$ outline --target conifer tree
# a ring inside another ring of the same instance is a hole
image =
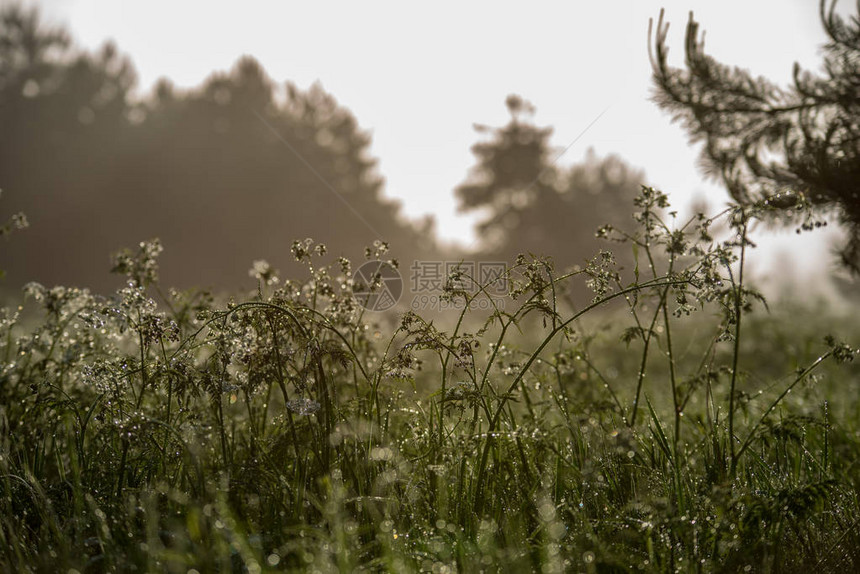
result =
[[[656,88],[655,101],[685,127],[693,142],[703,142],[701,165],[705,173],[723,181],[732,197],[743,204],[766,202],[778,217],[790,216],[793,207],[806,200],[823,213],[836,215],[848,232],[848,238],[840,250],[841,262],[855,274],[860,274],[860,20],[856,15],[847,20],[835,13],[836,2],[821,0],[820,18],[828,39],[823,48],[822,70],[815,74],[794,64],[792,85],[783,88],[764,78],[754,77],[749,71],[720,63],[705,53],[703,35],[691,14],[686,33],[684,68],[673,68],[668,65],[667,30],[661,13],[650,54]]]
[[[551,256],[559,267],[582,265],[602,248],[615,248],[595,238],[596,229],[607,223],[622,229],[629,227],[633,200],[644,180],[644,173],[631,167],[617,156],[599,157],[590,150],[583,161],[569,166],[558,165],[559,154],[550,144],[552,129],[532,124],[533,106],[518,96],[509,96],[505,102],[512,119],[502,127],[476,126],[477,131],[486,137],[471,147],[477,161],[465,182],[455,189],[460,211],[477,211],[486,214],[476,227],[484,256],[513,261],[520,252]],[[622,261],[627,255],[619,251]]]

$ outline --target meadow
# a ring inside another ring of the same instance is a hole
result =
[[[256,264],[257,292],[231,298],[163,288],[158,281],[157,240],[117,254],[114,269],[127,282],[111,298],[80,289],[28,284],[24,305],[3,310],[0,338],[0,570],[8,572],[249,572],[745,572],[860,571],[860,402],[858,398],[858,323],[813,300],[769,304],[744,277],[752,222],[793,205],[800,233],[820,225],[795,193],[679,222],[662,192],[643,186],[629,232],[603,226],[598,232],[615,252],[633,253],[634,267],[619,270],[609,249],[581,268],[558,270],[545,258],[523,255],[502,276],[507,293],[501,300],[462,272],[451,275],[443,295],[463,312],[436,320],[408,310],[391,326],[358,304],[353,291],[380,288],[353,282],[353,262],[330,256],[321,244],[297,240],[292,255],[307,266],[307,276],[283,280],[267,264]],[[573,305],[571,286],[587,285],[593,298],[586,305]],[[367,249],[367,260],[387,261],[387,245],[379,242]]]

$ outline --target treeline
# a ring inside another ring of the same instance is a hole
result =
[[[15,7],[2,12],[0,58],[0,184],[6,191],[3,209],[26,211],[32,227],[3,250],[2,263],[15,280],[105,286],[109,252],[158,235],[167,249],[163,263],[165,280],[178,285],[210,284],[227,288],[248,282],[247,269],[256,257],[287,264],[292,239],[310,237],[326,241],[332,250],[355,256],[376,239],[387,240],[403,253],[418,254],[433,248],[429,221],[418,228],[401,218],[398,204],[382,197],[383,182],[368,151],[370,140],[351,113],[317,85],[306,91],[287,85],[285,102],[276,99],[277,87],[255,60],[243,56],[229,73],[215,73],[199,88],[179,92],[165,79],[144,99],[134,98],[135,74],[132,64],[110,43],[94,54],[75,49],[66,32],[41,28],[38,14]]]
[[[13,6],[0,11],[0,188],[4,188],[3,212],[25,211],[32,227],[2,247],[0,267],[10,273],[4,288],[14,288],[32,279],[47,284],[76,284],[102,289],[114,288],[116,280],[107,274],[110,252],[158,236],[165,247],[161,272],[166,284],[184,287],[199,285],[231,290],[249,283],[247,271],[252,261],[263,257],[289,274],[291,241],[309,236],[327,245],[330,253],[360,260],[366,246],[379,239],[391,243],[393,256],[404,260],[458,257],[437,248],[432,218],[408,222],[397,203],[384,196],[384,180],[369,152],[370,138],[351,113],[318,85],[303,91],[290,83],[278,86],[252,57],[242,57],[228,73],[215,73],[195,89],[179,90],[163,79],[144,97],[135,91],[136,74],[132,63],[111,43],[92,53],[76,47],[67,31],[44,26],[37,11]],[[558,168],[549,139],[551,130],[533,125],[529,103],[513,96],[507,101],[512,121],[500,128],[480,128],[487,136],[473,148],[478,163],[456,192],[462,211],[478,209],[486,215],[477,228],[482,239],[480,257],[514,259],[520,251],[552,255],[560,266],[581,264],[599,249],[593,233],[600,224],[625,218],[644,175],[615,158],[590,158],[571,168]]]

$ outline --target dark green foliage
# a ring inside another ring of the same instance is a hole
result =
[[[369,152],[370,138],[353,115],[317,84],[304,91],[291,84],[277,85],[252,57],[241,58],[229,72],[214,73],[195,89],[179,90],[163,79],[149,95],[133,91],[136,80],[133,65],[111,44],[92,54],[76,49],[65,32],[44,28],[37,12],[11,5],[0,9],[0,184],[8,191],[7,208],[25,211],[33,223],[31,233],[16,239],[15,256],[2,261],[17,286],[32,278],[46,284],[85,284],[104,293],[116,287],[103,273],[105,252],[158,235],[167,249],[162,266],[166,281],[172,285],[233,289],[242,286],[248,261],[262,257],[293,273],[299,270],[289,259],[290,240],[325,234],[334,253],[360,258],[360,246],[384,239],[397,246],[400,258],[426,256],[435,249],[431,222],[416,226],[402,218],[399,205],[383,196],[383,181]]]
[[[820,313],[794,309],[763,316],[739,265],[750,246],[746,225],[760,212],[735,206],[723,213],[732,232],[721,244],[706,238],[713,218],[695,217],[684,225],[663,222],[666,195],[645,187],[637,199],[638,232],[612,231],[648,262],[634,283],[621,283],[610,256],[599,256],[582,271],[558,276],[549,260],[520,258],[508,271],[509,297],[495,299],[492,312],[469,312],[470,301],[486,296],[451,281],[445,296],[463,309],[454,327],[442,327],[409,311],[390,332],[362,310],[352,295],[351,264],[342,258],[325,264],[326,248],[308,241],[293,243],[293,255],[310,273],[306,281],[281,281],[276,270],[259,260],[251,271],[260,283],[256,293],[224,303],[200,292],[160,292],[157,241],[117,254],[115,268],[128,284],[108,299],[77,289],[30,284],[25,311],[5,309],[0,333],[0,569],[12,571],[304,571],[691,571],[797,571],[812,568],[855,570],[858,514],[857,417],[855,349],[831,336],[822,343],[819,329],[845,330]],[[564,301],[565,284],[588,279],[597,295],[592,305],[578,310]],[[370,258],[385,258],[387,247],[380,242],[367,251]],[[627,304],[624,312],[604,308],[612,299]]]
[[[820,0],[821,22],[829,40],[823,47],[822,71],[817,75],[794,66],[794,82],[789,88],[782,88],[761,77],[753,77],[748,71],[723,65],[704,53],[704,35],[699,35],[699,25],[691,16],[686,32],[684,70],[668,66],[667,30],[661,18],[657,26],[652,62],[656,87],[655,101],[682,123],[694,141],[704,142],[700,161],[706,173],[721,178],[736,201],[746,204],[759,202],[790,218],[791,211],[802,198],[827,211],[836,211],[849,234],[841,253],[842,262],[856,273],[860,271],[860,108],[860,21],[856,15],[846,20],[835,13],[836,1]]]
[[[594,237],[595,230],[602,224],[624,225],[628,218],[627,208],[636,195],[644,176],[641,171],[633,169],[616,156],[599,158],[590,152],[585,161],[567,168],[555,165],[560,153],[549,146],[552,129],[533,126],[529,117],[534,111],[532,106],[517,96],[509,96],[506,102],[512,120],[500,129],[476,125],[477,132],[489,134],[489,138],[471,147],[477,162],[468,179],[455,190],[461,211],[486,211],[487,215],[478,225],[478,233],[483,242],[482,253],[487,257],[500,258],[512,262],[520,252],[551,256],[559,267],[583,265],[603,244]]]
[[[350,260],[308,239],[291,243],[298,279],[285,280],[263,259],[252,264],[257,291],[225,300],[203,291],[162,289],[157,239],[116,254],[112,267],[125,285],[109,297],[74,288],[27,284],[25,305],[0,311],[0,572],[353,572],[357,571],[510,572],[744,572],[857,571],[860,567],[860,444],[856,323],[806,303],[768,307],[744,274],[754,222],[791,208],[803,227],[815,226],[807,195],[783,192],[680,222],[665,193],[649,187],[630,190],[631,172],[613,159],[564,171],[552,167],[545,131],[519,120],[529,106],[516,98],[507,101],[514,120],[476,148],[482,173],[459,191],[464,207],[491,207],[485,240],[516,222],[517,235],[491,244],[501,254],[565,245],[554,260],[582,265],[569,272],[558,272],[552,258],[518,256],[505,272],[506,296],[492,296],[462,269],[448,276],[443,299],[460,314],[430,319],[408,311],[392,324],[360,307]],[[360,212],[366,207],[390,224],[397,207],[382,201],[356,121],[320,89],[288,90],[286,103],[275,103],[271,83],[253,59],[183,95],[162,83],[151,101],[131,106],[125,97],[134,77],[115,53],[69,56],[64,34],[34,29],[34,16],[5,11],[2,66],[3,126],[26,135],[13,107],[39,106],[46,120],[24,146],[0,155],[30,161],[49,149],[65,158],[75,201],[85,201],[85,188],[102,180],[115,194],[138,194],[142,168],[125,163],[128,151],[149,158],[146,178],[198,209],[202,220],[218,222],[211,245],[199,252],[217,263],[229,261],[222,232],[239,219],[244,233],[326,233],[304,214],[317,210],[336,227],[354,221],[311,193],[296,221],[269,212],[267,185],[284,169],[283,183],[325,192],[325,181],[303,169],[302,156],[331,176]],[[635,213],[600,227],[599,237],[617,242],[615,252],[567,248],[593,232],[592,210],[609,197],[615,214],[628,195]],[[64,140],[67,129],[82,146],[96,142],[105,171],[75,172],[82,152]],[[45,85],[95,98],[104,88],[107,124],[73,98],[41,92]],[[214,206],[240,186],[254,214],[216,213]],[[385,243],[376,239],[365,257],[395,267]],[[59,185],[56,174],[35,170],[32,190]],[[134,217],[173,216],[142,198]],[[1,229],[3,236],[27,223],[19,216]],[[600,189],[593,201],[582,201],[581,189]]]

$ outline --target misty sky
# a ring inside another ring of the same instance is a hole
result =
[[[536,123],[555,127],[553,142],[561,151],[603,112],[600,118],[558,161],[564,165],[581,159],[590,146],[599,154],[618,153],[634,166],[645,168],[649,184],[668,192],[678,207],[686,206],[695,195],[706,195],[714,208],[726,203],[727,195],[717,184],[704,182],[695,166],[697,151],[688,146],[685,133],[649,101],[648,21],[664,7],[671,25],[669,40],[671,62],[682,64],[684,32],[690,8],[707,33],[706,50],[723,63],[739,65],[774,80],[788,83],[793,61],[817,71],[823,37],[816,0],[691,2],[646,0],[603,2],[437,2],[420,4],[401,2],[269,2],[43,0],[27,3],[39,5],[48,22],[67,24],[78,44],[94,49],[111,37],[132,60],[140,76],[139,90],[147,91],[158,77],[167,76],[179,87],[197,86],[213,71],[229,69],[243,53],[256,57],[276,82],[291,80],[304,89],[317,80],[356,115],[362,127],[370,131],[388,195],[401,200],[407,215],[435,214],[441,237],[468,245],[472,238],[470,218],[457,215],[452,189],[463,180],[474,161],[469,149],[477,139],[472,124],[503,125],[508,118],[504,103],[505,95],[517,92],[537,106]],[[785,232],[780,240],[765,242],[790,250],[797,261],[827,261],[824,235],[815,250],[792,240],[793,234]],[[856,4],[842,0],[841,12],[850,12]],[[766,258],[775,261],[776,246],[765,250]]]

